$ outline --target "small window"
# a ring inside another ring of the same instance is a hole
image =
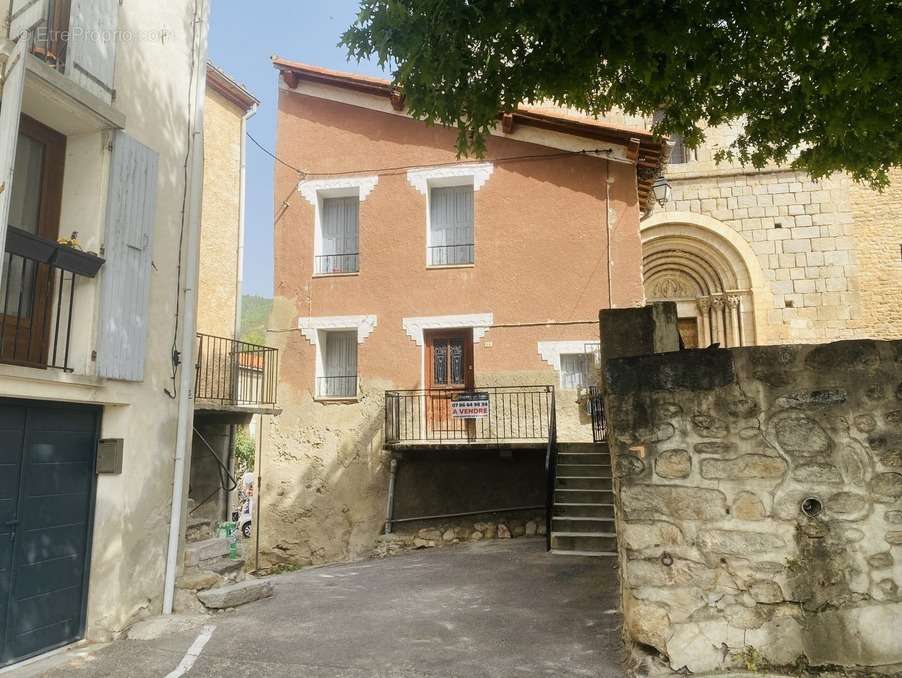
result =
[[[358,343],[356,330],[352,331],[320,331],[318,341],[320,348],[320,364],[317,377],[316,397],[325,398],[353,398],[357,396],[357,349]]]
[[[430,187],[430,214],[428,251],[428,261],[430,266],[448,266],[473,264],[475,251],[474,244],[474,186]]]
[[[590,358],[589,354],[583,353],[578,354],[563,354],[560,356],[561,372],[561,388],[567,390],[577,390],[589,386],[589,372]]]
[[[355,273],[359,271],[359,260],[358,245],[359,197],[342,197],[322,198],[315,271],[319,275]]]

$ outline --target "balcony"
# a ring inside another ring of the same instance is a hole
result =
[[[94,255],[31,234],[9,226],[5,247],[0,284],[0,363],[43,369],[52,368],[72,373],[70,362],[77,295],[76,291],[83,281],[95,277],[104,260]]]
[[[385,447],[390,448],[414,447],[430,449],[486,449],[499,448],[546,449],[554,423],[554,386],[542,385],[538,386],[511,386],[479,387],[473,390],[447,390],[437,389],[389,391],[385,395]]]
[[[195,388],[195,410],[243,414],[278,414],[277,404],[278,349],[199,333],[197,337],[197,354]]]

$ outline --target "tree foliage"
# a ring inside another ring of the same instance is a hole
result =
[[[618,107],[631,115],[663,112],[654,132],[681,135],[689,148],[704,140],[703,127],[735,123],[740,130],[737,140],[719,156],[758,166],[788,162],[818,178],[841,169],[878,187],[886,184],[888,168],[902,164],[902,2],[897,0],[362,0],[357,20],[341,37],[352,58],[375,58],[392,72],[396,83],[403,88],[410,113],[429,122],[455,126],[459,132],[458,151],[479,154],[500,110],[512,110],[520,103],[549,100],[596,115]]]

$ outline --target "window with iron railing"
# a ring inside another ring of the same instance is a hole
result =
[[[318,340],[320,355],[319,368],[316,380],[316,394],[318,398],[326,399],[337,398],[353,398],[357,396],[358,387],[357,364],[357,330],[349,330],[325,331],[320,329]]]
[[[438,187],[430,187],[429,213],[428,262],[430,266],[448,266],[473,264],[475,260],[474,219],[474,185]]]
[[[359,196],[327,198],[321,198],[318,242],[315,258],[315,271],[317,275],[325,275],[355,273],[359,271],[358,233],[359,227]]]

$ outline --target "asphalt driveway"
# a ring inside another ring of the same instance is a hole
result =
[[[123,640],[93,652],[73,653],[40,675],[52,677],[164,677],[177,669],[192,646],[197,659],[183,675],[195,677],[413,678],[548,676],[622,677],[616,573],[610,560],[545,554],[542,539],[517,539],[410,553],[388,559],[310,569],[274,577],[275,597],[210,617],[187,629],[153,640]]]

